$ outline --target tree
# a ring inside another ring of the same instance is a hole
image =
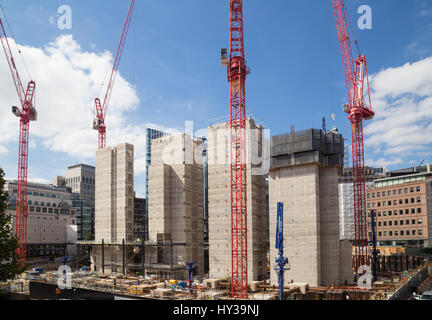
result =
[[[14,278],[18,274],[24,271],[25,268],[21,266],[20,262],[17,259],[15,252],[19,247],[17,238],[12,235],[11,216],[7,215],[6,211],[8,199],[8,193],[4,189],[5,182],[4,177],[4,172],[2,168],[0,168],[0,283]]]

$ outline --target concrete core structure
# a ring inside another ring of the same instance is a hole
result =
[[[208,128],[208,203],[209,237],[209,278],[223,278],[231,276],[231,212],[230,143],[230,122],[213,125]],[[254,119],[248,118],[246,124],[247,172],[246,176],[247,190],[247,225],[248,231],[247,236],[248,282],[267,279],[267,251],[268,231],[266,227],[266,183],[265,176],[268,171],[268,161],[263,160],[266,154],[263,145],[264,127],[256,125]]]
[[[303,131],[272,137],[271,152],[271,167],[269,177],[270,237],[270,261],[272,270],[278,252],[275,246],[276,219],[277,211],[277,202],[284,202],[284,240],[285,256],[289,258],[290,268],[285,274],[285,283],[298,282],[307,283],[311,286],[340,285],[353,280],[352,265],[352,246],[350,241],[339,241],[338,171],[343,164],[344,140],[340,134],[332,133],[325,133],[320,130],[310,129]],[[278,280],[276,272],[271,270],[271,284],[277,285]]]
[[[152,140],[151,145],[151,165],[149,166],[148,207],[149,241],[153,243],[185,243],[186,245],[174,246],[172,259],[169,247],[159,247],[157,257],[153,253],[152,263],[172,265],[177,268],[189,262],[195,262],[197,266],[197,273],[202,275],[204,268],[204,241],[203,218],[203,177],[202,154],[202,141],[194,139],[187,134],[183,133],[175,135],[167,136]],[[152,255],[146,253],[146,257],[151,257]],[[185,269],[184,276],[188,273]]]
[[[133,220],[134,204],[134,145],[123,143],[116,147],[97,150],[96,155],[96,171],[95,176],[96,180],[95,191],[95,242],[100,244],[103,240],[105,244],[118,244],[124,242],[132,242],[134,239]],[[109,246],[105,248],[105,273],[120,272],[122,263],[122,254],[120,246]],[[101,271],[102,253],[101,247],[93,246],[91,258],[92,270]],[[127,256],[130,256],[132,249],[128,247],[128,251]]]

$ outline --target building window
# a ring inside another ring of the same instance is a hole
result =
[[[396,219],[394,222],[395,227],[396,226],[398,225],[398,221]]]
[[[410,231],[408,229],[406,232],[407,237],[408,236],[410,235]]]
[[[392,221],[389,221],[389,226],[392,226]]]
[[[412,208],[411,211],[412,214],[416,213],[415,212],[415,208]]]
[[[418,235],[422,235],[423,233],[421,229],[418,230]]]
[[[418,219],[418,224],[422,224],[422,219]]]
[[[398,236],[399,234],[399,232],[397,231],[395,231],[395,236]]]
[[[395,188],[393,191],[393,195],[396,195],[397,194],[397,190]]]
[[[411,187],[410,190],[411,193],[415,192],[414,191],[414,187]]]
[[[47,213],[47,208],[43,207],[42,210],[43,213]]]
[[[381,226],[381,222],[378,222],[378,226]]]
[[[393,212],[395,216],[399,213],[398,212],[397,210],[393,210],[395,211]]]
[[[400,220],[400,225],[403,225],[403,220]]]
[[[399,204],[402,205],[403,203],[403,199],[399,199]]]
[[[392,210],[388,211],[388,215],[391,216],[392,216],[392,211],[390,211]]]
[[[421,203],[421,197],[417,197],[417,203]]]
[[[384,231],[384,236],[387,236],[387,231]]]
[[[387,226],[387,222],[385,220],[383,223],[384,227]]]
[[[416,234],[416,230],[412,230],[412,235],[415,236]]]
[[[402,236],[404,236],[404,231],[402,229],[400,232],[401,237]]]
[[[381,212],[379,210],[378,215],[378,217],[381,217]]]
[[[34,206],[30,206],[29,208],[30,212],[34,212],[35,211],[35,207]]]
[[[403,210],[399,210],[399,214],[402,215],[403,215]]]
[[[384,212],[383,210],[383,216],[386,216],[387,215],[385,210]]]
[[[381,193],[379,192],[377,192],[377,197],[380,197]]]
[[[421,208],[417,208],[417,213],[421,213]]]
[[[416,220],[414,218],[413,220],[412,218],[411,222],[414,226]]]
[[[372,198],[375,198],[375,193],[372,193]]]
[[[397,200],[393,200],[393,205],[397,205]]]
[[[408,188],[404,188],[404,192],[405,194],[408,193]],[[401,233],[401,235],[402,235],[402,234]]]
[[[391,206],[392,202],[390,201],[388,201],[388,206]]]
[[[41,207],[36,207],[36,212],[39,213],[41,212]]]
[[[417,192],[420,192],[421,191],[420,186],[417,186],[416,189]]]
[[[382,232],[381,231],[378,233],[379,237],[383,236],[382,235]]]
[[[405,221],[406,225],[409,225],[409,220],[407,220]]]
[[[398,192],[400,194],[402,194],[402,189],[399,189]]]
[[[383,201],[382,204],[382,206],[386,206],[386,201]]]
[[[411,198],[411,203],[415,203],[415,199],[413,198]]]
[[[406,209],[405,212],[405,214],[409,214],[409,209]]]
[[[405,200],[405,204],[408,204],[409,203],[409,199],[407,197]]]
[[[367,196],[368,200],[370,197],[370,193],[368,193]]]
[[[389,236],[393,236],[393,232],[391,231],[389,231]]]

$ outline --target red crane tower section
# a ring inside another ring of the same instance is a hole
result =
[[[98,131],[98,148],[102,149],[106,147],[106,127],[105,123],[106,115],[111,96],[112,91],[116,76],[117,76],[119,66],[127,35],[133,14],[135,0],[131,0],[125,22],[124,23],[120,40],[117,50],[110,78],[104,100],[103,105],[99,98],[95,98],[95,109],[96,117],[93,122],[93,129]]]
[[[354,208],[355,228],[354,251],[354,266],[356,273],[361,265],[369,265],[367,255],[367,224],[366,201],[364,160],[363,120],[369,120],[375,117],[371,107],[371,103],[366,59],[364,55],[360,55],[354,61],[352,53],[348,25],[349,20],[346,11],[343,0],[332,0],[332,4],[336,22],[336,26],[340,45],[348,97],[348,104],[344,104],[344,112],[348,113],[348,118],[351,124],[352,146],[353,172]]]
[[[29,125],[29,121],[36,121],[37,117],[37,113],[33,105],[33,101],[36,85],[34,81],[29,82],[26,90],[24,90],[8,40],[5,28],[0,18],[0,38],[18,95],[21,105],[21,109],[15,106],[12,107],[12,111],[20,120],[19,144],[18,165],[17,193],[16,206],[16,235],[19,243],[19,247],[16,253],[18,258],[23,265],[26,260],[27,256],[27,183],[28,161]]]
[[[245,61],[243,25],[243,13],[242,0],[230,0],[230,56],[228,61],[226,49],[222,49],[222,65],[227,66],[228,76],[228,80],[230,84],[230,136],[231,186],[231,232],[232,270],[231,285],[233,297],[242,298],[246,297],[247,291],[247,216],[246,171],[246,127],[245,104],[245,82],[247,73],[247,69]]]

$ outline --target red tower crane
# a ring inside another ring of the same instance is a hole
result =
[[[366,60],[365,56],[360,54],[354,61],[351,48],[348,24],[349,20],[343,0],[332,0],[332,4],[336,22],[336,26],[340,45],[348,97],[348,103],[344,105],[344,110],[347,114],[351,124],[352,146],[353,170],[354,213],[355,225],[354,252],[354,267],[356,273],[360,266],[369,264],[367,256],[367,226],[366,203],[364,157],[363,126],[363,120],[371,120],[374,116],[374,112],[372,111],[367,68]]]
[[[34,81],[30,81],[25,91],[17,69],[17,68],[8,40],[4,25],[0,17],[0,38],[12,76],[19,98],[21,105],[21,109],[15,106],[12,107],[12,111],[20,120],[19,144],[18,165],[17,193],[16,204],[16,218],[15,222],[16,228],[16,234],[19,245],[17,252],[17,257],[23,265],[27,257],[27,184],[28,162],[29,126],[30,121],[37,121],[37,113],[33,105],[33,101],[36,85]],[[1,7],[6,23],[7,23],[6,17]]]
[[[246,297],[247,291],[247,271],[248,267],[247,260],[247,203],[246,170],[246,145],[245,82],[248,71],[245,60],[243,24],[243,11],[242,0],[230,0],[230,56],[228,60],[227,49],[221,49],[221,59],[222,65],[227,67],[228,75],[228,81],[230,84],[230,150],[231,172],[231,244],[232,266],[231,285],[233,297],[240,298]]]
[[[95,98],[95,109],[96,117],[93,122],[93,129],[98,131],[98,148],[102,149],[106,147],[106,126],[105,122],[106,116],[107,111],[110,100],[113,87],[118,70],[121,58],[129,28],[133,14],[135,0],[131,0],[125,22],[124,23],[120,40],[117,50],[111,74],[104,100],[102,105],[99,98]]]

